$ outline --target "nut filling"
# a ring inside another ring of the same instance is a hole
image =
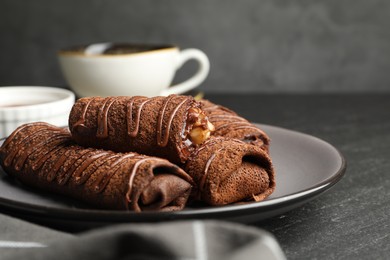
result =
[[[204,112],[199,108],[189,108],[187,115],[186,128],[185,134],[186,144],[189,145],[193,144],[197,145],[201,144],[209,138],[211,134],[215,129],[214,125],[210,122]],[[190,141],[191,142],[187,142],[187,140]]]

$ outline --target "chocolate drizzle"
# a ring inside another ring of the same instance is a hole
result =
[[[245,119],[235,114],[233,114],[234,112],[228,110],[230,114],[222,114],[218,113],[218,109],[222,112],[221,106],[216,105],[209,108],[206,108],[205,111],[209,112],[209,118],[211,122],[219,121],[220,122],[226,122],[222,124],[216,124],[215,127],[215,133],[221,133],[224,129],[231,131],[242,129],[250,129],[262,134],[264,132],[255,126]]]
[[[66,137],[61,145],[59,144],[56,146],[54,146],[45,151],[43,151],[43,154],[35,160],[31,167],[33,171],[39,170],[53,155],[54,154],[61,150],[63,146],[68,146],[70,143],[69,137]]]
[[[18,157],[15,163],[14,164],[15,170],[19,171],[20,170],[21,170],[25,163],[28,157],[39,151],[40,147],[38,146],[30,146],[25,149]],[[60,134],[56,136],[52,136],[44,140],[43,139],[42,145],[47,145],[51,146],[52,145],[56,146],[64,142],[64,138],[69,137],[66,135]]]
[[[175,95],[166,96],[159,96],[150,98],[141,96],[128,97],[124,96],[114,97],[89,97],[78,100],[74,105],[69,116],[69,125],[73,139],[76,143],[85,147],[91,147],[120,152],[133,152],[163,158],[177,164],[183,164],[198,145],[210,136],[206,133],[210,124],[208,118],[201,109],[199,103],[189,96]],[[204,125],[199,126],[200,122]]]
[[[240,201],[254,200],[254,194],[258,198],[263,199],[273,192],[275,187],[274,178],[274,172],[272,167],[272,163],[267,153],[261,148],[247,143],[238,139],[217,136],[213,136],[199,147],[193,154],[186,163],[184,169],[193,177],[196,184],[196,188],[192,194],[192,199],[205,202],[211,205],[223,205]],[[269,181],[263,181],[270,179],[269,183],[264,183]]]
[[[170,95],[165,99],[163,107],[159,114],[158,118],[157,133],[157,145],[161,147],[165,147],[168,143],[168,142],[172,121],[177,112],[181,106],[185,103],[186,103],[187,99],[183,99],[172,111],[170,115],[168,116],[165,115],[166,110],[169,103],[174,97],[178,97],[175,95]],[[163,130],[163,119],[167,118],[169,119],[165,128],[165,133]]]
[[[204,110],[207,114],[211,123],[215,126],[215,131],[211,134],[215,136],[220,136],[239,139],[256,146],[258,146],[268,152],[269,147],[270,139],[266,133],[258,127],[228,108],[218,105],[214,104],[207,100],[202,100],[201,102]]]
[[[30,154],[34,151],[36,151],[36,147],[34,146],[32,147],[33,151],[24,151],[29,149],[24,147],[21,149],[15,149],[10,153],[7,155],[4,161],[4,165],[7,167],[11,165],[16,156],[19,155],[18,163],[15,164],[15,168],[20,168],[21,166],[25,161]],[[33,140],[33,139],[38,137],[43,134],[47,133],[51,129],[40,129],[36,131],[35,131],[29,136],[22,137],[21,139],[17,138],[15,146],[16,145],[20,145],[25,143],[29,141],[29,139]],[[26,128],[31,124],[27,124],[15,130],[8,138],[7,138],[2,147],[3,149],[7,148],[11,140],[16,137],[17,134],[25,128]],[[52,140],[50,139],[46,140],[42,140],[47,143],[46,144],[50,142]],[[64,137],[60,136],[56,139]],[[55,133],[60,133],[57,131],[55,131]]]
[[[167,97],[160,97],[150,98],[139,96],[130,97],[126,104],[126,113],[125,117],[126,119],[127,135],[134,139],[138,136],[140,129],[140,125],[141,115],[146,104],[155,101],[153,100],[163,99],[163,106],[158,112],[156,135],[156,142],[158,146],[165,147],[168,143],[173,120],[181,107],[188,101],[187,97],[175,95],[171,95]],[[103,101],[98,103],[98,113],[96,119],[97,120],[96,127],[97,125],[96,136],[99,139],[105,139],[109,137],[109,132],[108,125],[110,120],[109,115],[110,108],[114,107],[117,100],[126,100],[126,97],[108,97],[103,99]],[[73,124],[72,131],[78,132],[77,129],[81,127],[86,127],[86,117],[91,104],[98,100],[98,98],[85,98],[80,101],[84,103],[81,114],[79,115],[79,119]],[[175,107],[171,108],[174,99],[179,99],[179,103],[175,101]]]
[[[27,124],[16,130],[3,144],[2,150],[9,150],[3,163],[7,167],[13,167],[14,170],[21,171],[27,160],[37,154],[31,164],[31,168],[34,172],[38,170],[46,163],[50,163],[51,169],[47,174],[46,177],[40,174],[40,178],[44,177],[46,181],[51,182],[55,181],[61,186],[66,185],[72,178],[72,182],[76,185],[81,185],[88,181],[94,171],[104,163],[113,159],[115,160],[110,166],[113,170],[107,173],[99,175],[94,182],[94,191],[100,193],[104,190],[112,177],[120,167],[129,158],[138,160],[132,168],[130,176],[128,198],[131,191],[131,187],[139,166],[149,158],[139,155],[135,153],[119,154],[107,151],[85,148],[75,145],[70,145],[70,133],[63,129],[51,127],[46,124]],[[30,142],[31,146],[22,146],[26,141]],[[97,163],[93,169],[86,169]],[[29,127],[34,127],[34,131],[30,131]],[[110,100],[108,106],[114,101]],[[12,143],[12,148],[8,146]]]
[[[89,178],[92,173],[95,170],[106,161],[110,159],[119,157],[121,155],[113,155],[107,152],[100,152],[93,154],[85,160],[80,165],[76,170],[73,175],[75,184],[80,185],[85,183]],[[98,160],[101,162],[94,168],[94,170],[91,169],[88,171],[86,171],[87,168],[92,166],[93,163]]]
[[[253,125],[248,122],[240,121],[236,122],[232,121],[233,122],[230,122],[223,124],[217,126],[215,131],[221,131],[225,129],[227,129],[231,131],[243,129],[250,129],[255,131],[259,133],[263,133],[262,132],[260,129]]]
[[[207,149],[211,146],[213,146],[221,142],[224,142],[225,138],[220,136],[216,136],[211,138],[206,141],[191,154],[191,156],[190,160],[192,160],[196,159],[196,158],[202,150]],[[229,139],[231,143],[232,142],[237,143],[243,144],[245,143],[241,140],[237,139]]]
[[[69,130],[52,126],[44,123],[34,123],[20,126],[2,145],[0,151],[0,164],[8,175],[17,179],[22,183],[35,188],[68,196],[102,208],[140,211],[147,210],[178,210],[183,208],[190,194],[192,181],[191,177],[178,167],[166,160],[160,158],[147,156],[132,152],[124,153],[116,153],[112,151],[92,148],[85,148],[74,143],[70,134]],[[104,115],[113,101],[109,100],[101,111]]]
[[[84,106],[81,113],[80,118],[73,126],[72,130],[77,130],[77,129],[86,127],[85,124],[86,119],[86,115],[88,108],[93,100],[94,100],[94,98],[90,98]]]
[[[107,138],[108,136],[108,113],[111,106],[116,100],[115,98],[110,97],[105,99],[99,110],[98,119],[97,117],[98,122],[98,126],[96,136],[98,138]]]
[[[208,159],[205,165],[205,170],[204,168],[203,174],[200,180],[198,187],[198,196],[197,194],[198,199],[201,199],[201,195],[204,191],[204,189],[209,170],[211,164],[214,160],[218,153],[222,151],[225,148],[221,148],[212,153],[211,155]]]
[[[143,163],[149,159],[147,158],[141,158],[143,157],[137,159],[141,159],[135,163],[131,171],[131,172],[128,184],[128,190],[126,194],[126,196],[127,204],[131,203],[132,200],[131,199],[132,190],[135,174],[136,173],[139,166]]]
[[[117,172],[118,168],[115,171],[113,170],[109,172],[105,172],[104,174],[99,175],[95,181],[92,185],[93,188],[94,186],[94,191],[98,193],[101,193],[108,184],[113,175]],[[115,169],[115,166],[119,163],[117,162],[122,162],[124,158],[122,156],[112,155],[110,157],[109,155],[109,160],[114,159],[115,159],[114,163],[111,166],[112,169]],[[79,181],[80,184],[85,182],[89,177],[91,172],[87,175],[87,173],[84,178]],[[81,169],[80,172],[82,171]],[[77,176],[76,179],[77,181]]]
[[[135,138],[137,135],[139,130],[141,115],[142,109],[144,105],[152,100],[153,99],[147,99],[146,97],[136,96],[131,98],[127,105],[127,118],[126,116],[127,124],[127,132],[130,137]],[[136,100],[142,100],[136,111],[134,121],[133,118],[133,105]]]

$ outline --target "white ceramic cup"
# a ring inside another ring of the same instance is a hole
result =
[[[179,50],[179,47],[168,45],[145,45],[102,43],[91,44],[91,45],[75,47],[59,51],[58,55],[61,68],[66,80],[72,89],[79,97],[92,96],[132,96],[139,95],[151,97],[161,95],[165,96],[171,94],[180,94],[188,91],[196,87],[204,81],[209,72],[209,61],[206,55],[201,51],[197,49],[191,49]],[[183,64],[192,59],[196,61],[200,64],[197,71],[191,78],[171,87],[171,84],[176,72]]]
[[[68,121],[69,113],[75,101],[75,96],[73,92],[68,90],[52,87],[30,86],[5,86],[0,88],[0,138],[6,137],[19,126],[26,123],[41,121],[42,122],[46,122],[58,126],[68,126]]]

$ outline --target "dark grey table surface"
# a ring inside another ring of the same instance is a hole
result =
[[[206,95],[206,98],[231,108],[251,121],[278,126],[299,131],[316,136],[332,144],[339,149],[347,161],[347,170],[343,179],[328,191],[319,197],[301,207],[281,215],[256,224],[256,225],[273,233],[277,238],[289,259],[390,259],[390,94],[309,94],[289,95],[256,94],[258,95]]]

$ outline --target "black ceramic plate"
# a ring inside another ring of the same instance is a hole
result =
[[[142,222],[151,222],[171,220],[198,219],[222,219],[243,222],[254,222],[278,215],[297,207],[310,200],[328,189],[341,179],[346,169],[345,161],[339,151],[327,142],[309,135],[277,127],[265,125],[257,125],[269,134],[272,140],[270,153],[275,167],[277,188],[269,198],[263,201],[244,204],[215,207],[189,208],[176,212],[158,212],[140,213],[91,209],[87,206],[65,198],[51,194],[38,192],[22,185],[7,177],[4,171],[0,168],[0,209],[4,212],[47,225],[63,227],[70,229],[85,229],[115,223]]]

